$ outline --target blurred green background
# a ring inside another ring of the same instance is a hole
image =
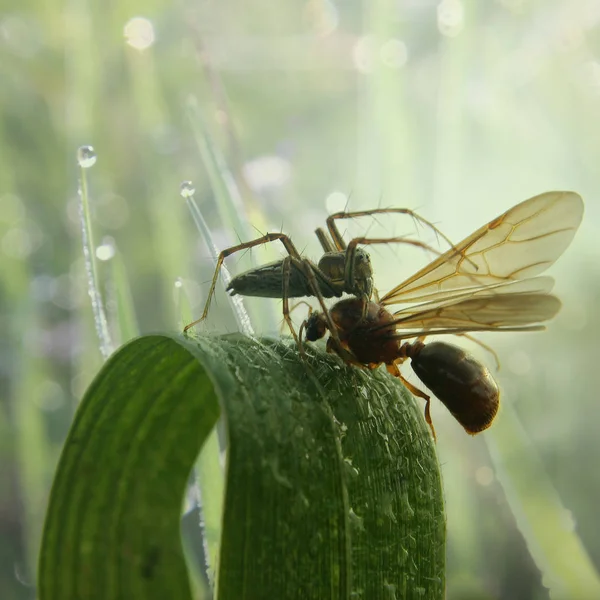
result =
[[[572,189],[583,195],[587,213],[575,241],[552,270],[564,308],[545,333],[486,335],[500,357],[504,407],[491,431],[470,439],[438,402],[433,407],[448,505],[448,599],[542,599],[559,596],[566,562],[586,563],[588,579],[600,563],[600,531],[596,523],[600,487],[596,353],[600,331],[599,206],[600,172],[600,3],[593,0],[386,1],[268,0],[121,3],[28,1],[0,9],[0,313],[2,332],[0,372],[0,597],[4,600],[35,598],[35,562],[47,497],[58,456],[78,401],[102,362],[87,291],[78,212],[76,148],[93,144],[99,160],[87,173],[99,275],[116,344],[134,333],[175,329],[200,313],[213,263],[178,191],[181,181],[193,180],[196,199],[220,249],[267,231],[285,231],[308,256],[320,256],[313,230],[334,210],[394,206],[413,207],[456,241],[519,201],[549,189]],[[401,248],[373,250],[378,288],[386,292],[428,258]],[[377,230],[436,239],[400,217],[348,224],[347,235]],[[277,335],[281,319],[278,301],[247,302],[257,332]],[[231,312],[221,288],[205,330],[233,331]],[[206,158],[222,152],[224,177],[231,177],[227,206],[222,203]],[[228,261],[232,272],[283,254],[274,246]],[[481,359],[493,366],[492,357],[466,342]],[[130,297],[136,312],[122,322]]]

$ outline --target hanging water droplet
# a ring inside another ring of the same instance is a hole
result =
[[[80,167],[86,169],[92,167],[96,163],[97,157],[93,146],[89,145],[85,145],[79,147],[77,151],[77,160]]]
[[[174,284],[176,288],[182,288],[183,284],[183,281],[181,277],[176,278],[176,279]]]
[[[112,259],[115,256],[116,250],[113,238],[106,237],[102,240],[102,244],[97,247],[95,253],[97,258],[102,261],[107,261]]]
[[[180,186],[180,195],[186,199],[192,197],[195,193],[195,189],[194,185],[192,181],[183,181]]]

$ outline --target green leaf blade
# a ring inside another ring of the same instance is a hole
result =
[[[109,360],[86,394],[66,444],[52,490],[40,560],[40,598],[189,598],[190,594],[179,534],[182,495],[193,463],[204,439],[215,424],[219,413],[218,404],[206,375],[189,353],[166,337],[149,336],[128,344]],[[194,397],[202,397],[204,402],[193,402]],[[203,386],[210,393],[202,395]]]
[[[398,382],[383,372],[371,372],[342,365],[338,359],[316,349],[303,361],[294,347],[282,342],[258,341],[236,336],[196,338],[149,336],[126,345],[107,364],[86,395],[61,460],[47,519],[40,572],[40,599],[191,597],[179,539],[180,506],[191,466],[217,418],[220,399],[228,436],[226,486],[219,558],[216,599],[304,598],[441,599],[444,593],[444,517],[440,479],[434,449],[419,406]]]
[[[289,344],[264,341],[261,345],[239,335],[219,339],[227,347],[214,360],[241,381],[253,381],[255,388],[228,394],[228,383],[221,388],[229,434],[228,465],[218,598],[346,598],[354,596],[375,599],[444,597],[445,523],[439,469],[429,430],[413,397],[386,372],[371,372],[341,365],[338,360],[319,351],[303,362]],[[206,354],[214,352],[213,338],[200,338],[196,341]]]

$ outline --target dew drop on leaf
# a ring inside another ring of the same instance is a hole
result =
[[[92,167],[96,163],[97,157],[93,146],[89,145],[85,145],[79,147],[77,151],[77,160],[80,167],[86,169]]]
[[[194,185],[192,181],[183,181],[180,186],[180,195],[186,199],[191,197],[195,194],[195,189]]]

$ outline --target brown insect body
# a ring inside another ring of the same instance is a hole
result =
[[[499,389],[488,369],[459,347],[438,341],[427,344],[417,341],[413,343],[403,342],[397,331],[395,317],[384,307],[374,302],[367,302],[366,307],[360,299],[349,298],[338,302],[329,311],[335,325],[343,348],[337,348],[330,337],[327,349],[337,353],[349,362],[354,361],[370,368],[385,364],[391,373],[400,377],[397,365],[410,357],[413,370],[419,378],[448,409],[469,434],[475,434],[489,427],[499,408]],[[306,337],[308,341],[315,341],[326,334],[326,323],[321,313],[312,313],[306,324]],[[350,352],[351,359],[345,354],[346,350]]]
[[[406,353],[411,359],[411,367],[419,378],[446,407],[469,434],[475,434],[489,428],[499,408],[499,388],[488,369],[459,346],[437,341],[427,344],[420,342],[404,345]]]
[[[372,368],[383,363],[391,374],[401,379],[414,394],[426,399],[425,416],[435,436],[429,413],[429,397],[403,378],[398,368],[408,357],[417,376],[447,407],[469,434],[474,434],[489,427],[498,409],[499,389],[487,369],[460,348],[441,342],[422,344],[426,337],[447,334],[466,336],[475,332],[491,331],[518,332],[543,330],[541,323],[554,317],[561,307],[559,299],[550,293],[554,283],[552,278],[540,275],[563,253],[575,235],[583,217],[583,201],[577,193],[565,191],[553,191],[538,195],[518,204],[483,226],[386,293],[376,302],[365,302],[364,297],[338,301],[326,314],[313,312],[303,326],[308,341],[320,339],[329,331],[328,350],[335,352],[346,362]],[[397,308],[393,313],[386,309],[394,304]]]
[[[360,363],[367,365],[391,364],[400,357],[401,342],[393,337],[396,331],[393,315],[384,307],[374,302],[368,302],[363,314],[364,303],[360,299],[349,298],[338,302],[331,308],[330,312],[333,322],[337,326],[340,340],[353,354]],[[374,329],[379,326],[383,326],[379,329]]]

